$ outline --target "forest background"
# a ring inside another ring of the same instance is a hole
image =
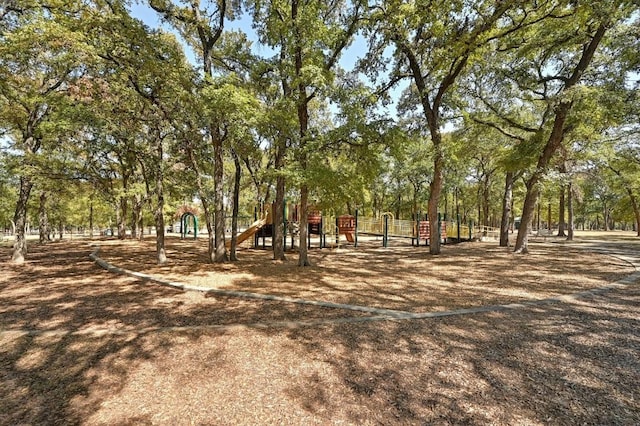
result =
[[[0,223],[15,239],[12,260],[21,263],[27,255],[27,228],[37,228],[43,243],[57,230],[114,228],[118,237],[142,237],[146,226],[154,226],[158,263],[165,263],[164,238],[166,227],[185,206],[196,209],[208,231],[210,261],[222,263],[235,255],[224,246],[228,225],[235,236],[239,217],[253,216],[254,208],[274,202],[273,223],[282,224],[282,205],[294,202],[300,207],[299,266],[307,265],[306,224],[310,208],[338,214],[360,211],[373,217],[388,211],[407,219],[422,211],[435,218],[439,213],[503,230],[500,245],[507,245],[515,217],[522,218],[513,249],[526,253],[529,231],[550,216],[561,236],[575,228],[634,228],[640,237],[640,145],[638,141],[639,5],[637,1],[386,1],[251,0],[247,1],[152,0],[137,4],[119,0],[63,1],[8,0],[0,8]],[[274,226],[274,259],[284,259],[283,226]],[[440,254],[439,239],[432,235],[431,254]]]

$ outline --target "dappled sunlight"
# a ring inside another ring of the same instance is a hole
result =
[[[599,287],[633,272],[632,266],[609,255],[585,252],[578,249],[556,244],[535,244],[530,255],[517,255],[492,243],[473,242],[445,247],[441,256],[429,256],[427,247],[404,246],[385,248],[369,244],[356,248],[350,247],[309,251],[313,267],[299,268],[296,264],[297,253],[289,253],[287,262],[273,261],[270,250],[243,249],[239,251],[240,262],[209,264],[206,255],[206,241],[168,239],[167,247],[172,256],[169,265],[154,265],[154,245],[152,241],[110,242],[101,249],[100,256],[113,264],[168,280],[196,286],[258,293],[417,312],[425,312],[529,301],[549,298]]]
[[[640,420],[638,319],[640,315],[640,288],[629,286],[583,297],[470,315],[423,319],[356,322],[368,318],[361,312],[180,290],[104,271],[88,259],[89,245],[76,242],[33,247],[24,269],[7,266],[8,274],[0,274],[0,373],[5,378],[0,393],[0,424],[224,424],[230,411],[251,424],[438,424],[444,420],[454,424],[548,424],[556,420],[579,424],[637,424]],[[448,246],[443,256],[430,256],[426,250],[409,247],[311,250],[314,267],[298,268],[293,253],[286,262],[272,262],[269,251],[242,250],[240,262],[214,266],[206,262],[206,246],[193,247],[193,242],[169,242],[184,258],[165,267],[154,264],[153,242],[105,241],[100,255],[115,264],[167,278],[170,274],[184,282],[219,277],[229,289],[424,312],[532,300],[601,286],[629,273],[629,265],[614,257],[551,244],[536,244],[534,254],[520,257],[483,243]]]

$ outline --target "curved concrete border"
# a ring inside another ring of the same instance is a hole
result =
[[[95,246],[94,251],[88,256],[99,265],[108,271],[126,275],[183,290],[212,293],[226,296],[309,305],[329,308],[349,310],[370,313],[375,315],[367,317],[340,318],[314,321],[302,321],[279,323],[269,323],[269,326],[314,325],[343,322],[357,322],[391,320],[423,319],[509,310],[551,303],[567,302],[581,298],[600,294],[615,289],[624,288],[634,284],[640,280],[640,259],[607,249],[598,250],[588,246],[589,250],[608,254],[628,263],[635,268],[635,272],[620,280],[600,287],[572,294],[509,304],[490,305],[445,311],[419,313],[347,304],[342,304],[324,301],[317,301],[247,292],[216,289],[207,287],[193,286],[187,284],[165,280],[146,274],[129,270],[112,265],[99,257],[99,246]],[[259,326],[255,324],[250,327]]]

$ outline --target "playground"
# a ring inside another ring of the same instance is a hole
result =
[[[0,376],[0,424],[499,424],[638,424],[640,420],[640,374],[638,321],[640,317],[639,242],[627,232],[577,234],[575,243],[553,238],[534,240],[529,256],[517,256],[493,242],[472,242],[444,246],[443,256],[429,256],[427,248],[408,245],[382,247],[379,240],[309,251],[313,267],[297,268],[293,252],[286,261],[272,261],[270,250],[240,248],[240,262],[217,265],[207,264],[205,240],[167,238],[168,264],[155,265],[152,238],[142,242],[111,239],[78,240],[31,246],[29,262],[20,267],[7,264],[9,247],[0,245]],[[92,252],[119,271],[107,271],[88,258]],[[200,287],[203,291],[188,291],[168,286],[165,282]]]

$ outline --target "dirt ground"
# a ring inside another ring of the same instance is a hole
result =
[[[471,424],[475,425],[640,424],[640,283],[562,302],[535,303],[540,300],[605,286],[634,272],[633,266],[618,257],[591,252],[588,248],[610,247],[640,256],[640,240],[628,233],[581,234],[575,244],[551,239],[532,242],[530,255],[518,256],[492,242],[446,245],[441,256],[430,256],[427,249],[398,244],[385,250],[375,241],[360,247],[310,251],[313,267],[298,269],[293,252],[285,262],[273,262],[268,251],[242,249],[239,262],[222,265],[207,264],[205,242],[168,239],[168,265],[154,265],[154,241],[78,240],[31,246],[27,263],[19,266],[8,264],[9,247],[0,245],[0,424],[164,425],[309,424]],[[513,303],[531,302],[521,308],[425,319],[377,320],[365,312],[179,290],[105,271],[89,260],[90,244],[99,244],[101,258],[124,268],[199,286],[419,313]]]

